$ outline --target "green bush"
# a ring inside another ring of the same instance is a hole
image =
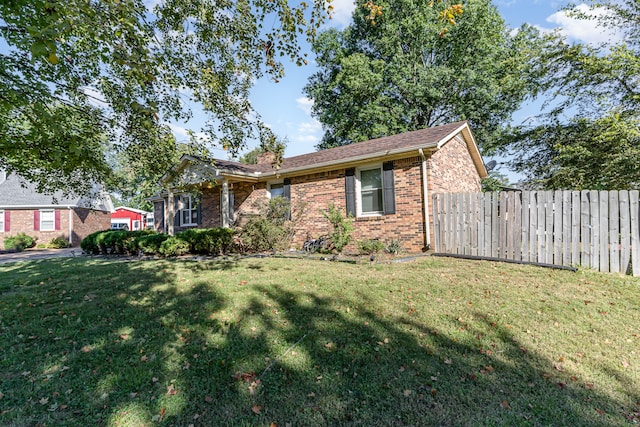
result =
[[[352,232],[354,228],[352,222],[353,221],[351,216],[343,217],[341,211],[331,203],[328,207],[328,211],[323,213],[324,217],[329,221],[333,228],[333,231],[328,236],[334,250],[338,253],[341,253],[346,245],[350,242]]]
[[[150,235],[156,234],[156,232],[151,230],[139,230],[135,231],[117,230],[105,230],[92,233],[83,239],[80,246],[85,253],[92,254],[136,254],[138,250],[138,240],[143,237]]]
[[[35,247],[36,243],[36,238],[29,236],[24,233],[18,233],[17,235],[8,237],[4,239],[4,245],[5,249],[10,250],[15,250],[19,252],[23,251],[26,249]]]
[[[390,254],[394,254],[396,255],[404,251],[404,249],[400,240],[391,240],[393,241],[389,242],[385,249],[386,252]]]
[[[190,252],[195,254],[218,255],[228,253],[232,246],[234,231],[227,228],[210,228],[206,229],[190,229],[177,233],[176,237],[188,243]]]
[[[183,255],[189,253],[189,243],[181,239],[176,236],[171,236],[161,243],[159,250],[160,254],[164,256],[176,256]]]
[[[239,234],[243,250],[250,252],[257,252],[287,250],[290,246],[296,229],[296,224],[298,217],[288,220],[291,216],[291,205],[289,200],[283,197],[276,197],[269,200],[268,204],[258,206],[260,213],[252,217],[243,228]],[[302,215],[303,209],[302,206],[298,211],[298,215]]]
[[[80,246],[83,252],[87,254],[95,255],[100,253],[99,247],[97,241],[98,236],[106,231],[98,231],[93,233],[92,233],[87,236],[81,241]]]
[[[47,248],[54,249],[58,249],[67,248],[71,246],[68,240],[62,237],[57,237],[53,239],[46,245]]]
[[[359,241],[357,243],[358,249],[360,254],[364,254],[369,255],[377,253],[383,250],[385,246],[381,240],[377,239],[369,239],[365,240]]]
[[[154,233],[141,236],[136,239],[137,248],[146,254],[160,254],[160,248],[162,243],[170,237],[169,235],[162,233]]]

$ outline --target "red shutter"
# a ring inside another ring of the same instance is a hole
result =
[[[4,230],[5,232],[9,232],[10,230],[10,211],[5,211],[4,214]]]
[[[34,210],[34,229],[35,231],[39,231],[40,229],[40,211],[38,210]]]
[[[55,210],[54,217],[55,215],[55,231],[60,230],[61,214],[60,210]]]

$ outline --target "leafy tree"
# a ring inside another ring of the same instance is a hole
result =
[[[482,191],[486,192],[497,191],[501,191],[504,187],[509,185],[509,181],[508,177],[496,170],[491,170],[486,178],[483,179],[481,183],[482,187]]]
[[[504,21],[489,0],[470,1],[457,13],[446,15],[453,5],[441,11],[430,7],[430,1],[385,0],[377,3],[373,15],[370,3],[355,9],[352,25],[341,31],[332,29],[320,34],[314,45],[319,71],[311,77],[305,89],[308,96],[314,100],[313,112],[327,130],[318,148],[338,146],[391,134],[423,128],[458,120],[468,120],[482,145],[490,146],[503,124],[519,106],[530,88],[526,78],[527,64],[524,60],[524,53],[528,48],[527,42],[532,30],[525,27],[514,36],[510,35]],[[442,29],[444,18],[455,23]]]
[[[523,173],[534,187],[554,189],[564,188],[581,189],[624,189],[640,187],[640,39],[640,10],[635,0],[596,3],[598,13],[587,13],[578,9],[567,9],[568,13],[576,18],[594,20],[603,27],[614,28],[623,35],[623,42],[598,46],[571,44],[558,33],[540,36],[542,49],[531,57],[539,82],[538,93],[547,99],[544,112],[534,120],[513,128],[502,141],[502,151],[512,154],[515,159],[510,165],[517,171]]]
[[[247,97],[253,80],[265,74],[277,81],[283,76],[283,67],[277,58],[285,55],[300,65],[307,62],[298,42],[300,35],[312,41],[325,15],[325,1],[290,6],[286,0],[261,1],[164,0],[150,11],[143,0],[13,0],[0,2],[0,42],[4,47],[0,58],[0,167],[17,172],[39,184],[41,190],[67,189],[86,190],[92,181],[103,181],[112,176],[111,150],[136,160],[150,175],[166,170],[176,153],[176,143],[167,137],[163,123],[175,120],[187,121],[192,115],[190,105],[199,104],[210,117],[203,129],[208,139],[190,142],[204,149],[213,141],[234,152],[243,146],[249,136],[269,132],[254,113]]]

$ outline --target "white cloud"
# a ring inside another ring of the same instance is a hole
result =
[[[313,144],[313,145],[317,144],[320,140],[320,138],[314,135],[298,135],[296,138],[296,142],[298,142],[304,144]],[[308,151],[310,150],[306,150],[304,151]]]
[[[548,17],[546,21],[559,27],[561,34],[572,40],[583,42],[588,44],[615,43],[622,40],[622,34],[612,29],[603,27],[594,19],[578,19],[567,15],[566,11],[559,11]],[[575,7],[579,13],[595,17],[602,16],[607,12],[601,8],[592,8],[585,4],[581,4]],[[537,27],[541,30],[545,29]]]
[[[319,121],[314,119],[313,121],[300,123],[298,127],[298,132],[300,133],[311,134],[319,132],[322,130],[322,126],[320,122]]]
[[[313,100],[307,97],[301,97],[296,99],[296,101],[297,107],[304,111],[307,115],[311,115],[311,111],[314,104]]]
[[[355,0],[334,0],[330,3],[333,7],[332,19],[329,23],[335,25],[345,27],[351,23],[352,14],[356,6]]]

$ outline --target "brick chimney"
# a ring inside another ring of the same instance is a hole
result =
[[[268,152],[266,152],[262,153],[257,156],[257,164],[260,165],[266,165],[264,164],[272,165],[275,161],[276,157],[275,153],[266,151]]]

